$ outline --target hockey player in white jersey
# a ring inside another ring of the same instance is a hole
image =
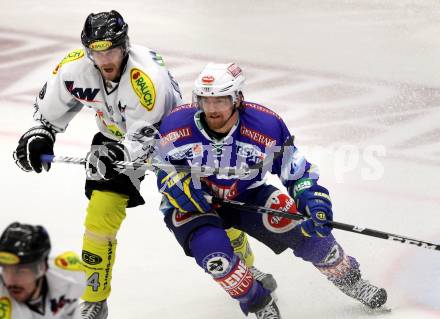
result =
[[[112,270],[115,259],[117,233],[126,215],[126,208],[144,204],[144,200],[139,192],[139,186],[144,174],[140,172],[122,174],[109,164],[115,160],[126,160],[139,161],[148,156],[148,148],[154,132],[154,127],[169,110],[181,101],[178,85],[164,66],[161,56],[145,47],[130,44],[127,32],[128,26],[121,15],[115,11],[88,15],[81,34],[83,47],[70,52],[53,70],[50,78],[41,90],[36,100],[34,118],[37,122],[37,126],[30,129],[22,136],[14,155],[17,165],[25,171],[41,172],[43,168],[47,171],[51,165],[42,163],[39,157],[43,154],[53,154],[53,147],[57,134],[65,131],[70,121],[85,107],[93,109],[99,131],[93,138],[91,151],[87,154],[87,178],[85,188],[86,195],[90,199],[85,220],[82,257],[87,277],[87,287],[83,296],[84,302],[81,306],[82,318],[95,319],[106,318],[108,313],[106,301],[111,291]]]
[[[149,150],[153,147],[155,128],[172,107],[182,103],[178,85],[165,67],[161,56],[145,47],[129,44],[128,27],[121,15],[115,11],[88,15],[81,36],[83,47],[69,53],[54,69],[50,78],[41,90],[36,100],[34,118],[38,123],[21,137],[14,155],[17,165],[25,171],[39,172],[50,169],[50,164],[40,162],[41,154],[52,154],[56,135],[65,131],[69,123],[83,107],[94,109],[99,132],[94,137],[91,150],[87,156],[87,178],[85,192],[90,201],[87,210],[82,257],[88,280],[88,285],[83,296],[82,313],[84,319],[106,319],[108,311],[106,302],[111,290],[112,269],[115,259],[117,233],[126,215],[126,208],[142,205],[144,200],[138,190],[144,172],[128,171],[124,173],[112,166],[112,162],[119,160],[144,161],[149,155]],[[271,275],[263,273],[253,266],[254,258],[244,232],[232,229],[228,233],[235,252],[243,258],[258,279],[271,290],[275,289],[276,283]]]
[[[41,318],[54,319],[73,319],[80,318],[79,305],[79,299],[86,287],[86,278],[79,258],[73,253],[69,252],[52,259],[48,258],[51,247],[50,239],[46,230],[41,226],[22,224],[15,222],[6,228],[0,238],[0,319],[37,319]]]

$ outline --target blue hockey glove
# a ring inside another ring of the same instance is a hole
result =
[[[41,174],[43,167],[47,172],[50,168],[50,163],[42,163],[40,157],[44,154],[53,155],[54,153],[53,149],[55,140],[55,134],[48,128],[44,126],[37,126],[39,127],[34,127],[28,130],[20,139],[17,147],[13,154],[13,157],[17,166],[19,166],[22,170],[27,172],[34,171]]]
[[[116,161],[129,161],[129,157],[128,152],[122,144],[114,142],[115,143],[108,143],[104,145],[94,145],[91,149],[86,156],[86,172],[87,178],[94,180],[109,180],[114,178],[118,175],[124,171],[124,169],[118,168],[113,164]]]
[[[195,187],[191,178],[191,173],[181,172],[180,173],[174,172],[168,173],[162,170],[157,173],[157,184],[160,192],[166,196],[171,205],[178,209],[181,212],[198,212],[202,213],[211,211],[212,207],[204,196],[207,193],[200,188]]]
[[[324,187],[316,184],[305,190],[296,197],[296,204],[299,212],[306,216],[311,217],[299,225],[303,234],[307,237],[325,237],[331,234],[332,226],[327,224],[328,221],[332,221],[333,219],[332,205],[328,190]]]

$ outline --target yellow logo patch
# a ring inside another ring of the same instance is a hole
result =
[[[19,263],[20,262],[20,258],[16,255],[8,252],[2,252],[4,251],[0,252],[0,264],[9,265],[15,265]]]
[[[110,41],[98,41],[91,43],[89,46],[90,49],[96,51],[102,51],[106,50],[112,46],[112,42]]]
[[[149,77],[143,72],[140,69],[134,68],[130,70],[130,78],[133,89],[140,100],[140,102],[149,112],[154,108],[156,95],[155,88],[153,83]]]
[[[55,262],[54,260],[55,265],[62,269],[74,271],[84,271],[81,260],[78,255],[74,252],[68,251],[56,257]]]
[[[10,319],[11,317],[11,303],[8,297],[0,297],[0,319]]]
[[[84,50],[82,49],[77,49],[67,54],[62,60],[56,67],[51,74],[56,75],[60,68],[65,64],[72,61],[80,59],[83,57],[84,57]]]
[[[115,136],[119,139],[121,139],[123,138],[125,134],[124,133],[118,126],[114,124],[109,124],[111,125],[107,125],[107,129]]]

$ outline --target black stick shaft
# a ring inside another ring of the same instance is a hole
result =
[[[434,250],[440,250],[440,245],[424,241],[403,236],[381,231],[376,230],[342,223],[334,221],[328,223],[335,229],[351,232],[367,236],[379,238],[419,247]],[[298,221],[304,220],[307,218],[303,215],[298,213],[297,214],[293,214],[282,211],[264,207],[230,200],[224,200],[213,198],[213,202],[223,206],[244,211],[262,214],[269,214]]]

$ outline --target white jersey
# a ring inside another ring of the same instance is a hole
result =
[[[48,288],[46,297],[44,301],[44,315],[30,309],[26,304],[18,302],[10,296],[2,281],[0,281],[0,319],[80,319],[79,306],[79,300],[86,286],[86,277],[84,271],[82,271],[79,258],[71,252],[67,253],[49,261],[49,268],[46,277]],[[72,262],[77,264],[72,266]]]
[[[56,132],[63,132],[74,117],[84,107],[89,107],[96,111],[96,120],[99,130],[107,137],[117,141],[122,141],[130,153],[132,160],[143,159],[148,152],[148,147],[151,143],[151,131],[147,128],[158,123],[171,108],[181,103],[181,96],[178,85],[164,66],[161,56],[145,47],[134,45],[130,48],[127,62],[118,83],[104,80],[96,66],[88,57],[84,49],[78,49],[71,52],[64,58],[52,72],[52,76],[44,86],[36,99],[34,119]]]

